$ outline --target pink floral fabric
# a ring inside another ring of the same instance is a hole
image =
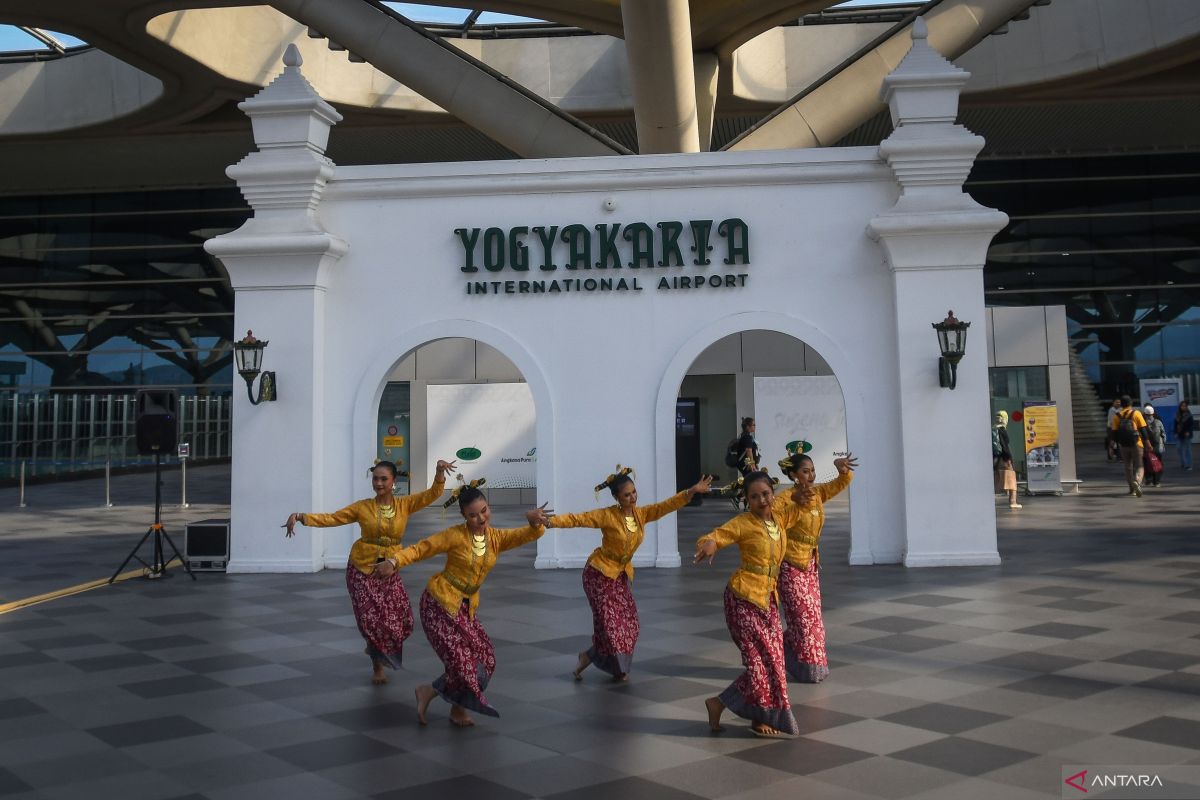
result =
[[[739,597],[726,587],[724,598],[726,620],[732,639],[740,650],[745,671],[718,697],[725,707],[739,716],[793,735],[799,733],[790,705],[784,661],[783,630],[777,606],[772,595],[768,612]]]
[[[395,669],[401,667],[403,643],[413,632],[414,620],[408,596],[398,571],[385,579],[378,579],[364,574],[352,565],[347,565],[346,581],[356,622],[360,632],[367,644],[366,652],[372,659]]]
[[[488,702],[483,694],[496,667],[493,646],[481,623],[469,614],[468,601],[464,599],[455,617],[451,617],[427,589],[421,596],[420,605],[421,622],[428,640],[444,666],[445,672],[432,683],[434,690],[448,702],[489,716],[498,717],[498,713]]]
[[[640,633],[640,626],[637,608],[625,573],[620,574],[617,579],[611,579],[589,565],[583,570],[582,579],[584,590],[593,614],[593,640],[588,655],[593,665],[618,678],[628,673],[632,662],[632,654]]]
[[[801,569],[786,561],[782,564],[778,581],[778,589],[781,600],[783,617],[788,625],[783,637],[786,669],[792,680],[805,683],[817,683],[829,676],[825,629],[823,622],[819,575],[815,558],[806,569]]]

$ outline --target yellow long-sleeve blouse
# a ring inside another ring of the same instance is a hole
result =
[[[698,546],[707,541],[714,541],[719,549],[737,543],[742,562],[731,578],[728,585],[735,595],[764,609],[769,609],[770,598],[775,594],[780,565],[783,559],[787,541],[785,531],[796,524],[805,511],[792,502],[772,509],[772,515],[779,529],[779,540],[772,539],[763,520],[751,512],[742,513],[698,540]]]
[[[689,494],[685,490],[664,501],[646,506],[635,506],[633,513],[632,531],[627,525],[625,515],[618,504],[612,506],[578,514],[559,514],[549,519],[549,528],[598,528],[602,533],[602,544],[588,557],[587,564],[611,579],[615,579],[623,572],[631,582],[635,573],[631,561],[644,539],[645,525],[685,506],[689,501]]]
[[[850,484],[853,478],[853,472],[847,472],[828,482],[812,486],[813,496],[809,503],[801,507],[804,511],[797,523],[787,529],[787,543],[784,559],[800,569],[807,569],[812,559],[817,556],[819,541],[825,520],[824,503],[844,491]],[[792,504],[792,490],[786,490],[776,497],[774,504],[775,510],[786,504]]]
[[[474,617],[479,601],[479,590],[486,576],[495,564],[499,553],[536,540],[545,533],[542,526],[507,529],[486,528],[486,546],[482,556],[475,556],[468,526],[464,523],[436,533],[423,540],[401,550],[394,556],[400,568],[443,552],[447,557],[444,569],[430,578],[426,588],[449,615],[455,617],[463,600],[468,599],[470,616]]]
[[[312,527],[334,527],[356,522],[360,529],[360,538],[355,541],[350,552],[349,561],[361,572],[369,575],[380,558],[392,558],[402,549],[402,538],[410,515],[438,499],[444,491],[445,478],[435,481],[427,491],[405,497],[393,498],[394,515],[390,518],[383,516],[381,509],[387,508],[376,503],[374,497],[361,500],[331,514],[303,513],[299,520],[302,524]]]

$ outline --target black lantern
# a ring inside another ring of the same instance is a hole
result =
[[[253,405],[276,400],[276,388],[275,373],[270,371],[261,372],[263,351],[270,342],[256,339],[248,329],[246,337],[232,344],[239,375],[246,381],[248,396]],[[261,374],[257,399],[252,390],[254,380]]]
[[[967,330],[971,323],[961,321],[955,318],[952,309],[942,322],[932,324],[938,335],[941,356],[939,360],[939,379],[941,387],[953,390],[956,386],[956,373],[957,365],[965,353]]]

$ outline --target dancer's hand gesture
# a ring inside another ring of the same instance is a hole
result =
[[[547,502],[534,509],[529,510],[525,515],[530,526],[535,527],[545,527],[553,513],[551,510],[548,514],[546,510]]]
[[[447,475],[453,474],[456,470],[456,461],[452,461],[438,460],[436,464],[436,476],[435,480],[440,481],[444,481]]]
[[[857,459],[850,452],[844,457],[833,460],[834,465],[840,475],[844,475],[852,471],[858,467]]]
[[[294,536],[294,526],[299,521],[300,513],[295,513],[290,514],[285,522],[281,527],[286,528],[285,537],[290,538]]]
[[[717,549],[716,542],[709,540],[698,544],[693,563],[698,564],[705,560],[710,564],[712,563]]]
[[[688,490],[692,495],[697,494],[707,494],[710,490],[714,476],[705,474],[701,476],[700,480]]]

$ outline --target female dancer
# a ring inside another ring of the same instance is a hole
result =
[[[638,508],[636,486],[630,477],[631,469],[617,465],[617,471],[596,487],[596,493],[607,488],[618,504],[586,513],[548,516],[547,528],[599,528],[602,534],[602,544],[589,556],[582,574],[583,587],[593,614],[592,648],[580,652],[573,675],[576,681],[582,680],[582,671],[591,663],[621,682],[627,680],[633,653],[640,630],[637,608],[630,589],[634,571],[631,560],[644,539],[645,525],[687,505],[696,494],[709,492],[712,477],[704,476],[693,486],[660,503]]]
[[[454,491],[465,523],[441,531],[397,553],[395,557],[398,569],[444,552],[447,558],[445,568],[431,577],[420,599],[421,621],[428,640],[443,664],[446,671],[431,684],[420,685],[415,691],[419,724],[427,724],[426,711],[433,698],[439,695],[451,704],[450,721],[459,728],[474,725],[467,708],[497,718],[499,713],[488,703],[483,693],[495,668],[494,649],[484,629],[476,617],[480,588],[500,553],[538,539],[544,534],[546,517],[544,507],[527,511],[528,527],[496,530],[490,526],[490,507],[478,486],[484,482],[479,479]]]
[[[804,512],[797,523],[786,530],[787,545],[778,580],[783,617],[787,624],[784,640],[785,665],[790,678],[803,683],[818,683],[829,675],[821,603],[818,546],[825,518],[824,503],[844,490],[850,485],[857,462],[851,454],[833,461],[839,475],[835,480],[814,486],[815,468],[811,458],[803,454],[793,454],[778,462],[785,474],[795,482],[794,489],[776,497],[775,505],[790,503],[800,506]]]
[[[293,536],[295,523],[313,527],[334,527],[357,521],[361,535],[352,546],[346,571],[346,580],[357,625],[366,642],[366,652],[373,664],[372,683],[379,685],[387,682],[384,666],[397,670],[401,664],[403,643],[413,630],[413,616],[408,596],[396,568],[395,555],[399,550],[409,516],[439,498],[443,492],[447,474],[455,471],[455,463],[438,460],[434,482],[429,489],[418,494],[400,498],[392,496],[397,470],[391,461],[380,461],[371,470],[374,497],[361,500],[331,514],[297,512],[290,514],[284,525],[287,537]]]
[[[717,550],[735,542],[740,549],[741,563],[726,587],[724,598],[726,620],[732,639],[740,650],[745,671],[722,693],[705,701],[710,726],[713,731],[721,731],[720,718],[726,708],[752,721],[751,731],[758,736],[777,737],[796,735],[797,728],[788,697],[783,651],[783,632],[777,605],[776,584],[786,545],[785,531],[797,523],[804,510],[792,503],[773,508],[773,481],[764,471],[747,475],[744,484],[750,509],[698,540],[694,563],[707,559],[710,564]]]

